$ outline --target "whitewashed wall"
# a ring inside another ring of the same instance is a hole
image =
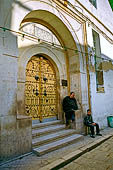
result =
[[[0,33],[0,131],[0,149],[1,147],[0,154],[2,159],[16,156],[22,154],[31,150],[31,120],[24,117],[17,117],[17,97],[17,85],[18,64],[17,60],[19,56],[18,54],[17,35],[13,33],[6,31],[1,30]],[[56,6],[53,2],[48,0],[44,1],[28,1],[22,0],[18,1],[8,0],[0,0],[0,26],[4,27],[18,31],[21,23],[25,16],[28,17],[33,17],[37,19],[39,17],[36,11],[40,10],[43,11],[43,10],[48,11],[48,17],[44,15],[46,22],[49,21],[51,25],[61,37],[66,45],[72,48],[76,49],[76,46],[80,51],[80,47],[83,51],[84,41],[84,33],[82,29],[83,25],[78,22],[75,18],[70,16],[62,10],[57,10]],[[91,77],[90,81],[91,83],[91,97],[92,111],[94,120],[100,123],[102,127],[107,125],[107,116],[112,115],[113,107],[113,99],[112,95],[113,91],[113,80],[112,76],[113,74],[113,70],[104,70],[104,81],[105,93],[96,93],[96,79],[94,71],[90,73]],[[88,105],[87,86],[87,80],[85,64],[85,58],[80,53],[80,58],[73,52],[68,50],[70,71],[71,87],[74,91],[78,90],[78,95],[80,95],[82,103],[85,109]],[[113,30],[112,18],[113,14],[109,5],[107,1],[99,0],[97,5],[99,9],[95,9],[88,0],[79,0],[85,6],[99,19],[111,30]],[[108,57],[112,57],[113,46],[100,34],[101,47],[101,52]],[[84,7],[76,8],[88,17],[104,32],[111,37],[111,33],[107,32],[107,31],[94,17],[84,10],[80,10]],[[54,50],[54,54],[61,56],[62,58],[59,63],[62,62],[61,64],[64,71],[64,74],[61,73],[61,78],[66,79],[67,75],[65,73],[66,68],[63,53]],[[93,28],[87,26],[87,32],[88,44],[92,47],[92,34],[91,29]],[[66,93],[67,90],[62,88],[62,95]],[[69,1],[72,2],[78,6],[78,3],[75,1]],[[34,10],[36,10],[34,13],[29,13]],[[61,66],[57,62],[57,66]],[[45,49],[46,53],[49,52]],[[63,69],[58,69],[61,71]],[[73,63],[74,67],[72,68]]]
[[[94,120],[95,121],[99,123],[101,127],[102,128],[106,126],[108,126],[107,121],[107,116],[113,116],[113,64],[108,61],[104,61],[103,73],[104,83],[104,91],[103,93],[99,92],[96,91],[96,76],[95,72],[90,70],[90,86],[91,102],[92,113]],[[106,56],[113,59],[113,52],[112,54],[113,49],[113,45],[108,41],[101,35],[100,34],[100,38],[101,52],[102,56]],[[87,24],[87,27],[88,43],[90,47],[93,47],[92,30],[93,29],[90,25],[90,28]],[[91,63],[94,64],[93,62]],[[91,60],[93,61],[95,60]],[[89,68],[90,69],[90,65]]]
[[[82,13],[84,15],[93,23],[102,31],[108,35],[108,36],[112,38],[113,34],[113,23],[112,19],[113,17],[113,13],[108,0],[96,0],[97,2],[97,8],[96,8],[91,4],[89,0],[69,0],[71,4],[72,3],[74,5],[75,9],[76,9]],[[111,32],[111,33],[107,31],[110,30]],[[106,26],[108,29],[108,30],[105,28]]]
[[[24,120],[21,118],[18,119],[17,114],[17,82],[18,62],[18,52],[17,37],[14,33],[0,29],[0,163],[1,161],[5,161],[8,159],[21,154],[31,151],[31,123],[30,119],[24,118]],[[0,22],[0,26],[5,27],[10,29],[11,24],[12,20],[11,19],[12,13],[11,11],[12,7],[12,3],[13,1],[0,0],[0,15],[1,17]]]

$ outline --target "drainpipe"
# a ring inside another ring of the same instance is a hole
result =
[[[69,59],[67,49],[65,49],[65,52],[66,64],[67,78],[67,86],[68,90],[67,88],[68,92],[68,96],[70,93],[70,80],[69,67]]]
[[[84,34],[84,42],[86,57],[86,67],[87,77],[88,91],[88,100],[89,108],[91,111],[91,102],[90,89],[90,77],[89,70],[88,57],[88,49],[87,36],[86,24],[85,22],[83,26]]]

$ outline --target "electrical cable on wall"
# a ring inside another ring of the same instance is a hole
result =
[[[104,58],[105,57],[100,57],[94,54],[93,55],[94,49],[95,48],[89,47],[93,49],[88,52],[82,52],[77,49],[74,49],[69,47],[56,44],[42,39],[40,39],[34,36],[32,36],[29,34],[24,33],[15,31],[7,28],[5,27],[0,27],[0,29],[4,31],[4,32],[7,31],[12,32],[22,37],[23,40],[24,38],[35,42],[37,43],[38,41],[38,43],[43,42],[47,43],[52,46],[56,46],[55,47],[64,49],[64,51],[70,50],[74,52],[75,52],[75,54],[79,53],[87,55],[90,57],[92,56],[98,58],[100,58],[106,61],[112,61],[112,59]]]

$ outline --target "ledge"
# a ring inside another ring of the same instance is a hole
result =
[[[32,119],[32,117],[31,116],[21,115],[18,114],[17,116],[17,120],[26,119]]]
[[[90,143],[92,144],[87,144],[84,146],[70,153],[65,156],[62,156],[64,157],[57,159],[59,160],[54,161],[51,163],[41,168],[40,170],[56,170],[62,168],[66,165],[70,163],[81,156],[90,151],[94,149],[98,146],[105,142],[106,140],[110,139],[113,135],[113,134],[109,134],[111,135],[105,135],[98,139],[97,140],[97,141]]]

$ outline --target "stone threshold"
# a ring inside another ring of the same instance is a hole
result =
[[[42,170],[57,170],[63,167],[68,164],[74,160],[78,158],[82,155],[92,150],[103,143],[107,140],[113,136],[113,134],[109,134],[111,135],[105,135],[101,137],[92,143],[86,145],[80,148],[73,152],[69,153],[69,154],[62,157],[63,158],[58,159],[55,161],[54,161],[51,163],[39,169]]]

